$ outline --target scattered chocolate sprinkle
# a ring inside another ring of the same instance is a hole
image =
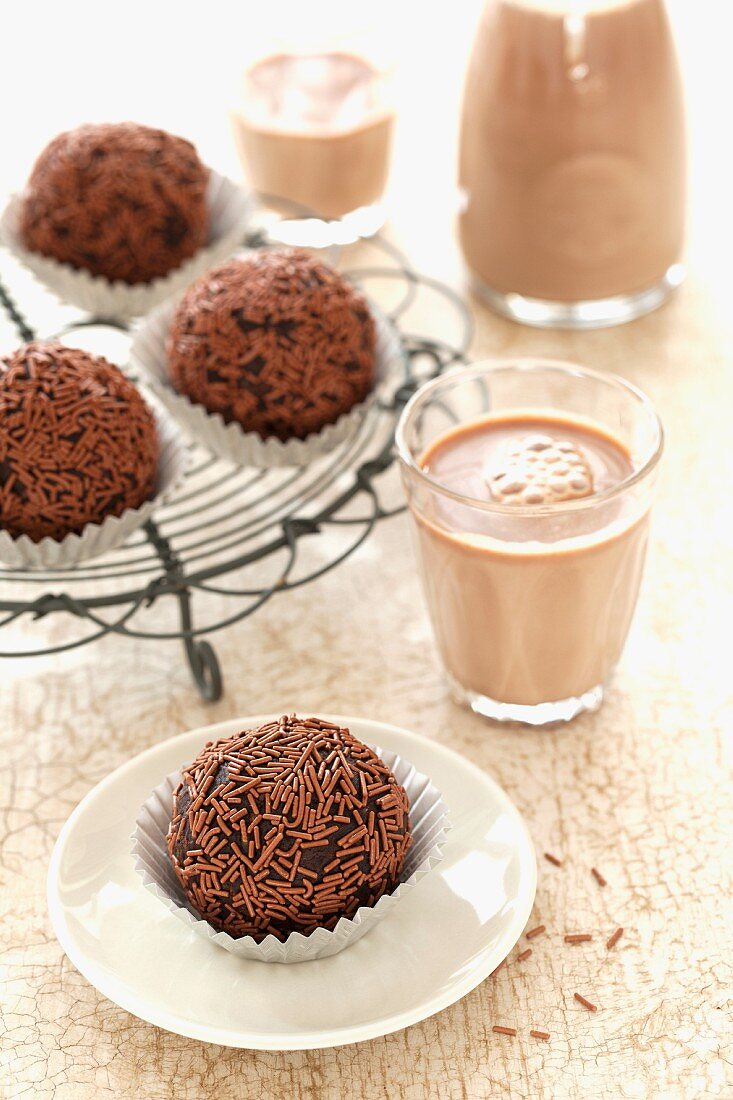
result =
[[[619,940],[623,934],[624,930],[622,927],[618,927],[610,937],[606,944],[607,949],[609,950],[613,948]]]
[[[206,243],[208,228],[206,197],[209,175],[191,142],[163,131],[130,122],[85,125],[57,136],[40,154],[26,187],[21,217],[21,235],[28,249],[107,278],[131,284],[146,283],[177,268]]]
[[[544,858],[552,864],[558,867],[562,867],[562,861],[555,856],[550,853],[546,852],[544,854]]]
[[[565,943],[574,944],[592,941],[592,934],[565,934],[564,939]]]
[[[192,764],[183,770],[183,779],[174,794],[172,818],[168,834],[168,852],[188,900],[205,921],[236,938],[250,934],[259,942],[270,933],[282,941],[294,930],[307,935],[318,927],[334,928],[340,917],[351,917],[361,905],[370,906],[398,885],[405,856],[411,842],[408,796],[381,759],[346,729],[319,719],[304,720],[292,715],[208,744]],[[246,806],[238,795],[246,787]]]
[[[527,948],[517,956],[517,961],[522,962],[529,958],[532,954],[532,948]]]
[[[547,1041],[550,1039],[550,1033],[545,1031],[539,1030],[531,1030],[530,1035],[535,1038]]]
[[[153,494],[159,455],[159,440],[154,416],[139,392],[120,370],[103,358],[56,343],[31,342],[0,360],[0,526],[15,538],[25,534],[37,542],[47,536],[56,539],[141,504]]]
[[[495,1033],[510,1036],[516,1036],[517,1032],[517,1028],[508,1027],[500,1025],[494,1025],[491,1030]]]
[[[526,933],[526,938],[530,940],[543,933],[546,929],[546,925],[539,925],[534,928]]]
[[[583,996],[576,992],[574,995],[574,999],[583,1005],[587,1009],[591,1012],[596,1012],[598,1008]]]
[[[607,886],[607,881],[598,869],[592,866],[591,871],[592,873],[601,888]]]
[[[366,397],[372,385],[375,359],[375,327],[365,299],[340,274],[302,250],[270,250],[220,265],[192,284],[180,302],[172,322],[167,345],[168,369],[173,386],[195,403],[265,438],[303,438],[332,422]]]
[[[490,976],[492,977],[495,975],[503,968],[507,965],[507,960],[506,958],[500,962],[498,966],[492,971]]]

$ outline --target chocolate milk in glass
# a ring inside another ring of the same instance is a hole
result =
[[[547,360],[491,361],[447,373],[423,386],[408,403],[398,423],[396,442],[412,520],[419,568],[438,651],[455,698],[489,718],[542,724],[567,719],[599,705],[605,684],[620,658],[635,608],[643,570],[656,469],[662,449],[662,428],[647,398],[621,379],[574,365]]]
[[[261,193],[290,200],[326,218],[337,218],[378,203],[385,189],[393,124],[393,112],[385,106],[382,74],[365,58],[340,52],[307,55],[278,54],[261,60],[247,71],[245,79],[246,94],[233,120],[236,138],[243,164],[254,187]]]
[[[675,53],[663,0],[565,0],[489,0],[479,27],[465,85],[460,152],[460,181],[463,203],[460,225],[461,246],[478,290],[499,310],[525,322],[583,327],[627,320],[659,304],[681,277],[685,197],[685,161],[682,95]]]
[[[521,415],[490,417],[449,430],[422,455],[421,467],[443,486],[478,500],[511,501],[519,513],[506,519],[503,530],[516,541],[501,538],[501,521],[493,518],[469,531],[461,530],[461,508],[447,500],[441,509],[441,523],[421,515],[416,525],[422,579],[441,657],[451,679],[474,693],[526,707],[583,695],[604,682],[620,657],[637,600],[647,542],[648,516],[624,523],[614,508],[597,524],[582,510],[567,514],[562,540],[547,541],[545,517],[524,519],[522,506],[585,498],[621,483],[634,472],[630,456],[622,444],[606,433],[576,420]],[[557,482],[559,490],[533,494],[532,481],[519,469],[533,471],[546,455],[550,458],[549,477],[541,470],[543,486]],[[503,458],[512,445],[537,459],[523,466]],[[576,472],[563,458],[567,452],[580,456]]]

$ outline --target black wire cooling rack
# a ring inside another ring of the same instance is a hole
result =
[[[273,596],[316,580],[348,557],[367,539],[379,521],[402,510],[385,502],[379,479],[394,462],[394,431],[399,412],[419,384],[456,363],[464,361],[471,335],[471,320],[466,305],[452,290],[435,280],[416,273],[395,247],[379,236],[358,249],[377,253],[374,264],[345,268],[346,274],[372,296],[392,299],[385,311],[399,330],[404,352],[404,378],[390,399],[371,406],[349,438],[328,455],[305,467],[271,470],[234,467],[194,445],[190,469],[177,494],[119,549],[70,569],[40,572],[0,566],[0,628],[64,613],[69,617],[68,639],[52,645],[42,636],[37,648],[0,648],[0,657],[32,657],[74,649],[112,633],[132,638],[182,641],[193,678],[203,698],[213,701],[222,695],[222,677],[215,651],[204,637],[252,615]],[[96,337],[128,341],[128,326],[79,314],[49,332],[30,323],[3,265],[0,269],[0,306],[20,340],[57,336],[72,344],[79,330],[94,330]],[[431,295],[442,297],[441,335],[410,331],[410,314],[421,303],[421,319],[432,313],[421,300]],[[161,629],[157,611],[164,600],[177,601],[176,629]],[[260,229],[243,242],[248,247],[268,247],[268,236]],[[455,315],[451,337],[445,339],[447,302]],[[327,532],[339,537],[320,540],[317,553],[303,551]],[[124,362],[124,352],[106,353],[113,361]]]

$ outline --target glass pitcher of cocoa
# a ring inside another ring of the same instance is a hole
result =
[[[681,280],[685,211],[685,146],[683,96],[675,49],[663,0],[489,0],[478,28],[465,84],[460,149],[460,239],[474,288],[497,311],[527,325],[590,329],[628,321],[660,305]]]

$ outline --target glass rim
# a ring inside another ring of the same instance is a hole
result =
[[[461,504],[486,512],[512,516],[516,519],[588,509],[620,496],[649,476],[657,466],[663,452],[665,439],[663,425],[651,401],[641,389],[615,373],[600,371],[565,360],[527,356],[514,358],[490,358],[448,371],[427,381],[415,392],[402,410],[395,431],[395,446],[400,462],[432,490]],[[536,370],[592,379],[624,392],[635,400],[647,415],[655,433],[655,441],[651,452],[639,467],[617,484],[586,497],[538,505],[523,505],[520,512],[515,505],[480,499],[460,493],[443,485],[422,468],[411,452],[406,440],[406,429],[415,411],[425,399],[451,381],[468,380],[505,371],[513,371],[531,373]]]

